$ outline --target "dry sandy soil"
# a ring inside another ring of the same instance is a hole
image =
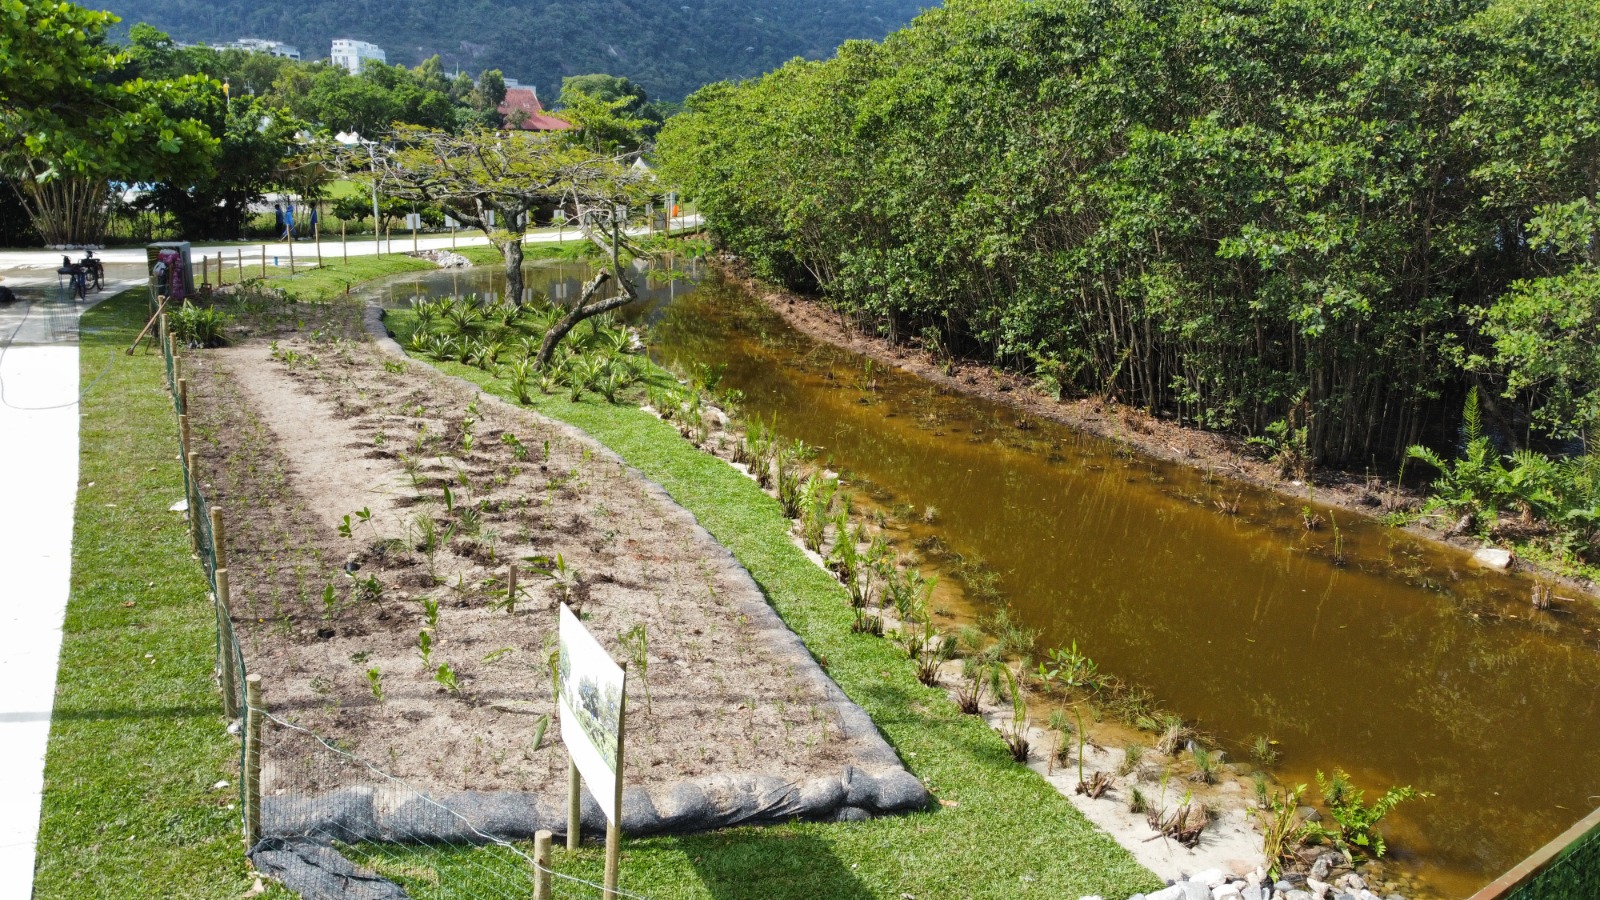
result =
[[[226,514],[235,625],[249,670],[263,675],[268,708],[424,790],[561,791],[567,766],[556,720],[538,742],[541,718],[553,708],[548,655],[554,644],[557,602],[564,595],[615,659],[631,658],[619,636],[641,625],[648,640],[647,665],[629,669],[629,784],[647,788],[710,774],[825,775],[840,772],[853,756],[837,710],[814,680],[795,677],[739,608],[760,593],[721,550],[629,472],[534,415],[476,395],[425,366],[381,356],[346,315],[322,321],[280,320],[230,348],[189,354],[186,362],[203,489]],[[371,778],[290,732],[275,728],[268,735],[264,782],[269,793],[322,791]],[[525,558],[559,555],[572,575],[567,583],[531,575]],[[522,567],[514,609],[507,604],[510,563]],[[455,691],[437,677],[441,663],[455,672]],[[426,667],[418,638],[425,631],[432,640]]]

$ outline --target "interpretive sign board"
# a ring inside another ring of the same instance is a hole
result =
[[[606,652],[566,604],[560,606],[559,637],[559,701],[562,739],[579,773],[611,823],[619,824],[621,790],[619,765],[622,744],[626,673]]]

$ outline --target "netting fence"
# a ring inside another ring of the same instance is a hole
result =
[[[1565,900],[1600,897],[1600,809],[1576,824],[1569,830],[1474,896],[1473,900]]]
[[[319,734],[297,723],[292,711],[271,709],[269,686],[249,667],[236,630],[228,565],[228,542],[224,515],[207,494],[189,424],[189,388],[183,349],[164,313],[156,317],[155,337],[164,357],[166,382],[178,421],[185,499],[173,508],[186,511],[193,549],[207,580],[216,623],[216,675],[231,730],[239,735],[239,811],[245,850],[258,870],[279,880],[289,890],[311,900],[346,898],[373,900],[472,898],[642,897],[555,869],[551,859],[551,839],[566,835],[569,809],[542,808],[540,799],[472,792],[441,795],[411,786],[378,762],[354,754],[337,735]],[[598,806],[585,794],[581,811],[582,833],[603,834],[604,822]],[[152,316],[163,301],[152,292]]]

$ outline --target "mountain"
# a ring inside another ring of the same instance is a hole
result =
[[[282,41],[297,46],[306,60],[327,57],[333,38],[365,40],[384,48],[390,63],[413,65],[438,53],[448,68],[472,73],[498,67],[507,77],[537,86],[540,96],[553,101],[564,76],[597,72],[626,76],[645,87],[652,99],[678,100],[707,82],[756,76],[795,57],[824,58],[844,41],[856,38],[879,39],[905,24],[933,0],[499,0],[99,0],[122,19],[123,34],[132,23],[146,22],[184,42],[220,43],[248,37]]]

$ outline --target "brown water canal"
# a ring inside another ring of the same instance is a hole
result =
[[[1529,582],[1472,568],[1464,555],[1344,512],[1321,511],[1339,526],[1307,532],[1299,514],[1308,501],[1256,490],[1182,466],[1140,457],[1110,442],[1045,422],[1019,429],[1015,410],[939,388],[901,371],[868,370],[864,357],[808,339],[738,288],[711,276],[697,286],[657,283],[637,317],[654,326],[653,355],[680,371],[696,363],[726,366],[723,385],[745,392],[745,413],[776,418],[779,434],[817,446],[847,478],[870,486],[885,505],[937,510],[931,525],[917,526],[968,559],[982,557],[998,575],[1000,589],[1026,624],[1041,629],[1041,647],[1076,644],[1106,671],[1150,688],[1163,704],[1217,737],[1237,760],[1255,734],[1276,738],[1283,757],[1273,772],[1283,783],[1312,783],[1315,771],[1342,767],[1371,795],[1391,784],[1409,784],[1436,796],[1402,806],[1385,824],[1393,858],[1441,896],[1467,896],[1600,804],[1600,721],[1594,690],[1600,683],[1600,617],[1586,601],[1553,613],[1535,613],[1528,604]],[[389,297],[490,290],[497,276],[478,270],[398,280]],[[585,277],[581,266],[529,268],[530,284],[558,297]]]

